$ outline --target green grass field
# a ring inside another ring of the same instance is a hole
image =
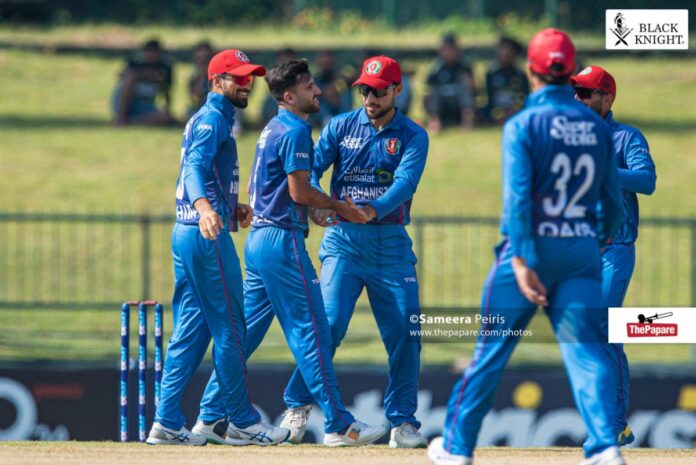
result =
[[[0,211],[96,213],[171,213],[173,188],[177,175],[181,128],[114,128],[109,125],[109,98],[122,60],[15,50],[0,50],[0,141]],[[640,126],[648,140],[659,172],[657,193],[640,201],[643,216],[696,217],[696,204],[692,183],[696,175],[696,160],[692,155],[696,140],[696,70],[685,60],[654,57],[635,59],[622,55],[596,62],[585,56],[585,62],[603,65],[617,77],[619,93],[615,109],[618,119]],[[454,129],[432,137],[427,168],[414,203],[413,215],[497,216],[500,209],[500,129],[488,128],[465,133]],[[21,359],[108,359],[116,356],[118,314],[93,311],[3,309],[0,313],[0,362]],[[490,260],[491,242],[482,245],[456,231],[433,232],[433,239],[425,245],[428,257],[438,258],[427,264],[425,299],[433,305],[476,305],[479,289]],[[662,235],[646,229],[642,241],[658,251],[644,261],[639,257],[637,275],[650,270],[633,285],[628,298],[639,302],[643,292],[654,287],[661,304],[690,305],[689,235],[679,233],[669,246],[673,254],[659,253],[666,245]],[[112,33],[129,45],[160,31],[136,32],[131,29],[89,28],[37,31],[0,28],[0,41],[20,41],[94,43],[103,36],[107,43]],[[371,314],[359,311],[349,330],[349,339],[337,354],[337,361],[346,363],[385,362],[385,357]],[[628,355],[637,362],[687,362],[690,353],[685,346],[666,346],[658,356],[652,351],[634,345]],[[469,356],[471,344],[431,344],[424,347],[424,363],[448,363]],[[522,344],[512,362],[558,363],[560,357],[555,346]],[[272,335],[253,360],[266,362],[291,360],[276,326]],[[241,177],[247,176],[258,132],[252,130],[239,137]],[[186,103],[183,85],[191,68],[183,63],[176,70],[175,111],[182,116]],[[451,267],[452,250],[475,262],[475,273],[460,275]],[[188,29],[169,36],[172,42],[185,47],[200,38],[200,32]],[[258,105],[265,95],[264,84],[258,81],[248,113],[251,121],[258,116]],[[12,268],[0,270],[0,281],[12,282],[25,265],[10,261]],[[421,83],[428,63],[416,63],[416,103],[425,92]],[[163,280],[169,283],[167,250],[157,251]],[[371,43],[373,37],[368,34],[354,44]],[[423,112],[418,104],[413,118],[422,120]],[[160,298],[167,302],[170,287],[164,287]],[[279,42],[269,39],[264,46],[275,47]],[[65,248],[82,248],[66,240]],[[485,64],[478,63],[475,68],[480,75]],[[8,249],[0,243],[0,259]],[[438,36],[429,31],[430,45]],[[451,248],[465,243],[463,250]]]

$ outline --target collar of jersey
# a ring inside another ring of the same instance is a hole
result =
[[[530,94],[527,100],[527,105],[539,105],[550,99],[557,100],[570,100],[574,101],[574,91],[570,85],[558,85],[550,84]]]
[[[398,129],[403,123],[404,117],[397,107],[394,116],[391,122],[384,128],[379,132],[391,129]],[[371,124],[370,120],[363,106],[359,118],[359,124],[364,125]]]
[[[301,124],[309,128],[311,127],[309,123],[304,119],[300,117],[292,112],[284,108],[279,107],[278,112],[278,118],[282,118],[287,119],[293,122]]]
[[[613,116],[613,112],[611,111],[609,111],[604,120],[610,126],[614,126],[618,124],[615,120]]]
[[[224,114],[227,118],[233,122],[235,113],[234,107],[230,101],[222,95],[214,92],[209,92],[207,98],[207,104],[218,110]]]

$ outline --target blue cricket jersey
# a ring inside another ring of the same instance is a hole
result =
[[[264,128],[258,140],[254,161],[250,186],[250,203],[253,210],[253,228],[275,226],[284,229],[293,229],[308,230],[308,209],[306,205],[296,204],[290,196],[288,185],[288,175],[296,171],[311,171],[313,156],[313,144],[310,125],[303,119],[289,111],[281,108],[278,113]]]
[[[234,107],[224,96],[210,91],[205,103],[188,122],[184,131],[181,153],[180,171],[176,191],[176,221],[183,224],[198,225],[200,216],[193,206],[197,199],[206,197],[215,211],[228,223],[234,232],[237,228],[237,220],[236,215],[238,198],[239,166],[236,142],[232,134],[234,123]]]
[[[534,237],[552,237],[569,239],[595,237],[600,241],[606,240],[617,228],[621,220],[622,205],[618,174],[610,129],[595,112],[573,98],[573,89],[569,86],[548,85],[529,96],[525,108],[506,123],[503,132],[502,150],[503,156],[503,211],[500,231],[508,237],[513,255],[523,257],[532,267],[538,262]],[[598,204],[601,204],[602,218],[598,218]]]
[[[637,193],[649,195],[654,192],[656,184],[656,171],[654,163],[651,157],[649,146],[643,134],[637,128],[617,122],[613,117],[613,113],[609,112],[605,119],[612,132],[621,188],[623,195],[623,213],[624,219],[621,225],[611,238],[610,242],[616,244],[630,244],[636,241],[638,234],[639,212]]]
[[[411,203],[425,166],[429,143],[426,131],[401,113],[398,109],[389,125],[378,132],[372,125],[365,111],[360,109],[334,117],[323,130],[315,148],[312,176],[312,184],[320,190],[319,182],[324,172],[332,165],[331,197],[344,201],[348,195],[359,205],[369,204],[378,212],[371,224],[396,224],[405,225],[409,223]]]

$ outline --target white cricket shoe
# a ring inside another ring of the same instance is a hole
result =
[[[198,420],[192,430],[192,433],[206,438],[209,443],[221,445],[227,444],[226,440],[227,436],[227,431],[229,423],[226,418],[221,419],[209,422],[208,421]]]
[[[286,410],[280,425],[280,427],[288,429],[290,431],[290,435],[287,440],[289,442],[293,444],[300,444],[306,431],[307,423],[313,407],[312,404]]]
[[[381,425],[377,426],[369,425],[357,420],[355,420],[344,434],[334,433],[326,433],[323,442],[325,446],[333,447],[344,446],[356,446],[369,444],[376,441],[386,434],[387,428]]]
[[[404,423],[391,429],[390,441],[389,442],[389,447],[394,448],[423,448],[427,447],[427,440],[418,430],[413,424],[408,423]]]
[[[582,461],[579,465],[626,465],[626,464],[617,446],[612,446],[600,453],[594,455],[587,459]]]
[[[154,422],[147,439],[145,443],[152,445],[176,445],[199,446],[204,446],[207,442],[205,437],[192,433],[184,427],[178,430],[175,430],[165,427],[158,422]]]
[[[431,441],[427,451],[428,458],[436,465],[472,465],[473,461],[471,457],[467,457],[462,455],[457,455],[451,454],[444,449],[444,439],[441,437],[436,437]]]
[[[278,444],[287,440],[290,435],[290,431],[286,428],[276,427],[262,420],[262,421],[244,428],[238,428],[230,421],[227,433],[226,444],[241,446],[249,445],[266,446]]]

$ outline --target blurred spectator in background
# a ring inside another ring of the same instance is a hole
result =
[[[278,103],[269,92],[263,104],[261,115],[263,127],[277,114],[278,108]],[[276,59],[275,66],[281,65],[297,59],[298,58],[297,53],[293,48],[285,48],[280,50],[276,54]]]
[[[467,129],[472,128],[474,121],[475,87],[471,68],[460,59],[460,51],[454,34],[448,34],[443,37],[437,59],[433,65],[427,79],[428,92],[425,98],[425,108],[428,115],[428,130],[437,134],[444,126],[459,125]]]
[[[194,71],[188,82],[188,88],[190,104],[188,109],[187,120],[206,102],[209,89],[207,72],[208,64],[215,53],[211,43],[204,41],[199,43],[194,47],[193,52]]]
[[[412,100],[413,94],[413,90],[412,81],[415,70],[403,69],[402,76],[402,92],[397,96],[396,101],[396,106],[404,115],[408,115]]]
[[[529,92],[529,84],[525,73],[515,66],[516,60],[522,51],[522,45],[514,39],[502,37],[497,46],[497,64],[496,68],[489,70],[486,75],[487,105],[484,109],[484,118],[488,123],[501,124],[510,116],[516,112],[522,107]]]
[[[310,122],[317,127],[324,127],[332,117],[352,110],[352,91],[350,78],[342,73],[337,68],[335,55],[333,51],[329,50],[323,50],[318,53],[316,59],[317,71],[314,75],[315,82],[322,92],[320,100],[320,112],[310,116]]]
[[[127,124],[144,125],[161,125],[173,123],[175,119],[171,116],[171,89],[173,78],[173,68],[171,62],[166,56],[158,40],[148,40],[138,54],[127,62],[126,68],[121,72],[112,100],[112,109],[114,113],[114,123],[119,126]],[[164,99],[163,107],[158,107],[156,101],[160,94]]]

